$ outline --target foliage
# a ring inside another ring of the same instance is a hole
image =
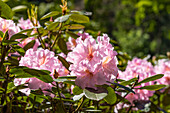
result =
[[[8,113],[33,112],[54,112],[58,113],[73,112],[132,112],[165,112],[170,110],[170,107],[167,100],[169,99],[169,85],[159,84],[160,80],[168,80],[169,74],[169,60],[163,62],[164,67],[162,66],[163,73],[149,73],[151,71],[149,66],[153,67],[154,66],[145,59],[141,61],[147,62],[149,64],[144,66],[145,70],[138,75],[131,73],[131,79],[120,79],[118,72],[117,63],[117,58],[118,56],[119,70],[127,70],[127,63],[132,57],[121,51],[115,40],[111,39],[105,34],[101,37],[99,33],[95,32],[96,28],[90,29],[93,23],[89,24],[90,20],[86,13],[79,11],[71,11],[68,6],[72,3],[66,0],[56,1],[57,5],[48,2],[46,9],[44,3],[40,3],[39,7],[32,5],[25,0],[14,2],[14,0],[7,1],[5,3],[0,0],[0,17],[2,25],[0,23],[0,98],[0,108],[1,112]],[[156,21],[146,31],[147,24],[146,26],[141,24],[146,17],[145,12],[146,8],[149,12],[150,15],[153,11],[155,15],[159,14],[159,9],[163,10],[164,7],[156,7],[160,1],[150,2],[152,1],[145,2],[132,0],[128,2],[124,1],[120,1],[121,11],[109,10],[104,16],[110,15],[113,11],[117,15],[114,25],[118,28],[112,28],[114,26],[107,21],[101,22],[102,16],[98,21],[103,31],[106,31],[116,37],[125,52],[126,51],[132,54],[145,46],[146,42],[151,39],[152,30],[157,26]],[[135,91],[147,92],[151,91],[153,95],[148,97],[148,100],[135,100],[132,102],[125,97],[137,94],[139,93]],[[7,23],[7,19],[20,20],[19,12],[23,13],[25,19],[27,17],[26,12],[27,8],[28,17],[27,24],[23,23],[24,26],[15,25],[12,20]],[[125,19],[120,13],[128,14],[134,11],[135,9],[134,23],[135,21],[136,28],[130,26],[124,27],[131,22],[131,18]],[[69,49],[67,42],[79,45],[78,50]],[[101,24],[105,24],[112,26],[108,32]],[[155,63],[158,58],[154,58],[149,60],[159,68],[159,64]],[[88,87],[83,87],[79,82],[81,78],[83,83],[87,82]],[[94,2],[94,1],[85,0],[86,7]],[[88,31],[98,38],[95,39],[84,31]],[[85,57],[84,62],[79,62],[75,60],[82,60],[84,55]],[[129,7],[127,11],[123,11],[123,7]],[[87,62],[90,64],[83,70],[84,66]],[[51,7],[56,7],[52,12],[46,13],[53,8]],[[112,45],[117,45],[114,52]],[[136,55],[141,56],[143,55],[139,51]],[[132,40],[129,44],[126,45],[127,40]],[[93,87],[89,87],[94,83],[98,83]],[[147,7],[154,7],[151,11]],[[119,38],[123,35],[128,38]],[[88,79],[94,82],[89,84]],[[100,4],[101,0],[97,3],[95,0],[95,4]],[[133,41],[134,36],[138,42]],[[111,7],[114,4],[110,4],[107,8]],[[96,60],[100,61],[95,66]],[[140,63],[133,64],[137,67]],[[32,27],[23,28],[28,25]],[[137,49],[133,46],[135,42]],[[119,3],[116,0],[112,3]],[[149,52],[147,49],[142,52]],[[147,77],[141,75],[146,74],[147,72]],[[94,75],[99,76],[93,79]],[[78,71],[84,71],[82,73],[78,73]],[[14,31],[17,29],[22,29],[18,31]],[[21,11],[25,8],[25,12]],[[97,70],[93,74],[93,70]],[[166,1],[161,4],[166,4]],[[131,7],[132,4],[136,7]],[[80,53],[86,50],[83,54]],[[85,52],[88,52],[87,57]],[[96,59],[91,59],[95,56]],[[96,54],[92,52],[97,51]],[[99,66],[103,68],[98,69]],[[82,70],[78,67],[81,66]],[[12,24],[9,26],[6,24]],[[162,37],[164,34],[160,34]],[[87,75],[82,77],[81,75]],[[8,13],[12,15],[7,15]],[[78,56],[80,54],[83,56]]]

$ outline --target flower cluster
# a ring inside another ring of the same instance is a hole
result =
[[[55,69],[59,77],[60,76],[67,76],[68,72],[67,70],[58,59],[58,58],[54,56],[54,52],[52,52],[46,49],[46,50],[39,48],[41,49],[37,49],[37,51],[35,51],[32,49],[27,50],[24,57],[22,57],[19,63],[20,66],[26,66],[30,68],[37,69],[41,70],[39,69],[47,70],[51,72],[51,76],[52,76]],[[30,94],[30,90],[33,89],[37,89],[41,88],[43,90],[47,89],[51,89],[52,85],[50,83],[46,83],[36,78],[15,78],[14,81],[14,83],[16,86],[27,83],[28,84],[28,88],[24,89],[21,89],[20,91],[28,95]],[[46,91],[45,94],[47,94]]]
[[[155,75],[154,69],[151,63],[145,60],[139,59],[140,58],[135,58],[131,61],[129,61],[125,71],[119,73],[119,77],[120,79],[129,80],[135,77],[138,77],[139,75],[139,80],[138,80],[139,82],[145,79],[154,75]],[[136,94],[130,93],[130,94],[126,96],[126,99],[130,101],[132,104],[134,100],[149,100],[149,97],[153,95],[154,92],[152,91],[147,90],[143,89],[134,89],[135,93]],[[152,81],[150,82],[144,83],[139,86],[135,87],[136,88],[137,88],[149,85],[154,85],[154,81]]]
[[[109,37],[105,34],[102,36],[98,36],[97,39],[97,43],[93,37],[87,34],[84,34],[80,35],[79,33],[80,37],[75,40],[75,39],[70,38],[69,42],[67,44],[72,51],[73,52],[69,52],[66,59],[68,62],[72,63],[70,66],[71,76],[77,76],[77,78],[75,81],[76,85],[77,85],[84,89],[86,87],[94,88],[95,90],[96,86],[94,85],[100,85],[107,84],[107,81],[112,81],[115,77],[117,74],[118,69],[117,66],[117,57],[116,59],[117,52],[112,50],[114,49],[112,46],[109,42]]]
[[[165,59],[160,59],[162,60],[158,60],[158,61],[154,68],[156,74],[164,74],[164,76],[160,79],[156,81],[160,84],[170,85],[170,61]]]
[[[10,37],[15,34],[19,32],[20,30],[21,29],[17,26],[16,25],[12,20],[7,20],[0,17],[0,32],[1,30],[4,34],[8,29],[9,38]]]

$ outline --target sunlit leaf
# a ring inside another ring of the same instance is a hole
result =
[[[55,16],[59,14],[61,14],[57,11],[53,11],[51,12],[50,12],[42,17],[41,20],[51,17]]]
[[[13,15],[13,13],[10,7],[6,4],[0,0],[0,17],[3,17],[7,19],[12,19]]]
[[[114,104],[115,103],[117,99],[114,89],[110,87],[107,87],[108,93],[108,95],[104,98],[106,102],[110,104]]]
[[[91,92],[86,89],[83,90],[83,91],[85,95],[88,99],[95,100],[99,101],[100,100],[106,97],[107,95],[107,93],[95,93]]]
[[[70,16],[70,20],[71,20],[78,23],[88,23],[89,22],[89,18],[86,16],[78,14],[73,14]]]

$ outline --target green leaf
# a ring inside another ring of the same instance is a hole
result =
[[[59,22],[53,22],[48,25],[46,24],[47,25],[47,29],[50,30],[54,30],[59,24]]]
[[[68,20],[70,15],[66,15],[59,17],[54,20],[54,22],[61,22],[59,23],[64,22]]]
[[[149,86],[140,87],[142,88],[138,88],[136,89],[141,89],[154,90],[158,90],[163,88],[167,86],[165,85],[147,85]]]
[[[58,55],[58,58],[66,68],[66,69],[70,70],[69,69],[70,64],[62,57]]]
[[[153,76],[152,76],[145,79],[139,82],[137,85],[139,85],[143,83],[150,82],[148,81],[153,81],[161,78],[165,75],[161,74],[158,74]]]
[[[137,80],[139,79],[137,78],[134,78],[130,79],[131,80],[121,82],[120,84],[125,86],[131,84],[131,83],[136,81]]]
[[[83,91],[80,87],[76,86],[73,88],[73,93],[74,95],[78,95],[82,93],[83,93]]]
[[[1,30],[0,33],[0,37],[2,38],[4,34]]]
[[[67,46],[65,40],[63,38],[59,38],[57,42],[58,45],[62,52],[66,54],[68,53]]]
[[[126,90],[135,94],[135,92],[131,89],[123,85],[117,83],[113,83],[108,81],[106,82],[113,84],[122,88]]]
[[[95,100],[99,101],[100,100],[106,97],[107,95],[107,93],[95,93],[91,92],[86,89],[83,90],[83,91],[85,95],[88,99]]]
[[[13,34],[15,35],[11,36],[10,40],[21,39],[29,37],[28,36],[23,34],[17,33],[18,34]]]
[[[3,41],[2,45],[15,45],[19,43],[18,41],[10,40],[6,40],[4,41]]]
[[[53,82],[53,79],[50,75],[51,72],[46,70],[43,70],[31,69],[27,67],[23,66],[18,66],[16,67],[9,70],[11,71],[8,71],[12,74],[15,74],[16,76],[16,78],[28,78],[35,77],[43,81],[44,82],[49,83]]]
[[[41,20],[51,17],[55,16],[59,14],[61,14],[57,11],[53,11],[45,15],[41,18]]]
[[[4,81],[5,79],[1,77],[0,76],[0,81]]]
[[[43,81],[44,82],[49,83],[53,82],[53,78],[48,74],[52,73],[46,70],[42,70],[30,69],[24,69],[25,72],[35,76],[37,78]]]
[[[14,50],[18,52],[21,56],[24,56],[25,55],[25,51],[22,47],[18,46],[17,48],[13,48]]]
[[[12,8],[13,13],[14,12],[18,12],[23,11],[27,9],[27,6],[25,5],[18,5],[20,6],[16,6]]]
[[[81,29],[85,28],[85,26],[77,24],[72,24],[67,28],[70,29]]]
[[[6,4],[0,0],[0,17],[3,17],[7,19],[12,19],[13,15],[13,13],[10,7]]]
[[[108,95],[104,98],[107,103],[111,104],[111,105],[115,103],[117,99],[114,89],[110,87],[107,87],[108,93]]]
[[[77,14],[73,14],[69,17],[70,19],[71,20],[78,23],[88,23],[89,21],[89,17],[83,15]]]
[[[82,94],[76,95],[73,96],[73,100],[76,101],[80,100],[84,95],[84,93],[80,93]]]
[[[26,51],[29,49],[34,47],[35,41],[36,40],[32,40],[32,41],[25,45],[23,49]]]
[[[81,37],[75,33],[74,33],[70,31],[67,31],[65,32],[73,38],[78,39],[76,38]]]
[[[76,76],[62,76],[57,78],[57,79],[54,79],[54,81],[56,81],[56,82],[65,82],[65,83],[68,83],[68,82],[74,82],[74,81],[70,81],[70,80],[75,80],[76,79]],[[75,84],[73,83],[73,84]],[[72,84],[72,83],[71,84]]]

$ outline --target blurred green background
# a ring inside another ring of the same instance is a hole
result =
[[[100,31],[102,33],[107,33],[112,39],[117,41],[122,51],[126,52],[132,56],[142,57],[150,54],[151,56],[161,54],[166,55],[166,52],[170,51],[170,0],[68,0],[68,6],[70,10],[78,10],[86,12],[92,12],[92,15],[90,15],[91,22],[87,25],[85,30],[91,33]],[[27,18],[27,12],[26,8],[30,8],[31,4],[35,4],[35,5],[39,6],[39,19],[45,14],[51,11],[57,10],[61,10],[60,6],[61,2],[60,0],[2,0],[5,2],[12,8],[15,13],[14,21],[17,21],[21,17]]]

